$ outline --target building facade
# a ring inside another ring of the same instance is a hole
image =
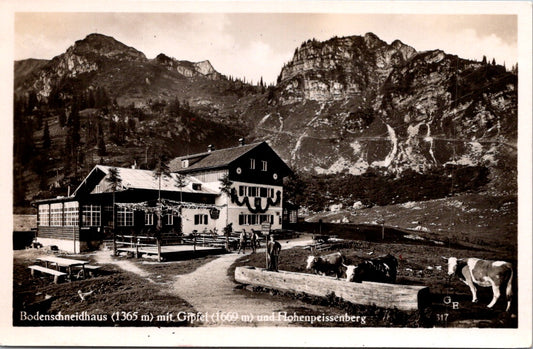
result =
[[[266,142],[256,143],[247,145],[242,142],[238,147],[216,150],[210,147],[207,152],[176,158],[169,163],[171,174],[156,176],[153,171],[97,165],[77,188],[71,196],[35,201],[38,211],[38,227],[37,240],[44,245],[57,245],[60,249],[76,252],[97,248],[103,240],[112,236],[112,232],[129,235],[183,234],[200,233],[223,234],[225,227],[231,223],[234,230],[261,230],[261,224],[269,223],[272,230],[281,229],[283,222],[283,178],[292,172]],[[114,190],[110,179],[113,171],[120,180]]]

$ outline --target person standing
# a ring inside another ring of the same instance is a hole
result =
[[[279,242],[275,241],[274,234],[270,234],[269,237],[269,241],[267,244],[267,270],[272,271],[274,271],[278,272],[279,256],[280,256],[281,246]]]
[[[256,232],[252,230],[251,237],[251,243],[252,253],[254,253],[256,252],[257,236]]]
[[[245,254],[245,250],[247,238],[247,234],[245,229],[243,229],[239,237],[239,248],[238,253],[239,255],[242,249],[243,253],[244,254]]]

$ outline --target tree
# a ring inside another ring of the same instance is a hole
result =
[[[180,103],[177,97],[172,101],[171,101],[169,105],[168,106],[168,113],[171,118],[178,119],[180,116]]]
[[[487,64],[487,59],[485,55],[483,55],[482,64]]]
[[[64,110],[60,110],[58,116],[58,120],[60,127],[64,127],[66,122],[66,117],[65,112]]]
[[[97,125],[97,153],[100,157],[107,154],[104,136],[101,120],[98,120]]]
[[[180,203],[182,200],[182,191],[181,189],[187,186],[188,182],[185,176],[180,174],[176,174],[175,180],[176,184],[177,187],[180,188]]]
[[[33,91],[32,90],[29,94],[28,99],[27,110],[27,114],[31,114],[38,104],[38,101],[36,93]]]
[[[51,145],[51,141],[50,136],[48,123],[49,122],[45,121],[43,132],[43,139],[42,137],[43,147],[45,149],[49,149]]]
[[[228,200],[231,195],[231,191],[233,186],[233,182],[229,179],[229,175],[225,174],[219,181],[220,181],[220,185],[219,189],[221,190],[221,193],[225,194],[226,198],[226,205],[228,204]],[[226,237],[226,250],[229,250],[229,236],[232,230],[232,223],[228,224],[228,216],[226,213],[226,226],[224,229],[224,234]]]
[[[226,174],[218,181],[220,181],[220,185],[219,190],[220,188],[221,192],[229,196],[231,195],[231,191],[233,183],[229,178],[229,176],[230,175]]]
[[[115,215],[115,196],[117,189],[119,189],[121,185],[122,181],[118,169],[115,167],[109,168],[109,172],[106,178],[106,182],[108,182],[112,191],[112,224],[113,234],[115,231],[116,224]]]
[[[162,177],[165,176],[170,177],[170,170],[166,162],[167,158],[165,152],[160,152],[156,164],[156,166],[153,171],[153,175],[158,181],[158,201],[157,216],[158,220],[157,227],[159,230],[162,227],[161,222],[162,209],[161,196],[161,185]]]

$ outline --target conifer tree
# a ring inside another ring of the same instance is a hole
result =
[[[115,210],[116,212],[115,203],[115,198],[117,189],[119,189],[122,183],[122,179],[121,178],[118,169],[115,167],[109,168],[109,172],[106,178],[106,182],[108,182],[112,191],[112,226],[113,232],[115,232],[116,224],[116,219]]]
[[[98,148],[97,153],[100,157],[107,154],[104,136],[101,119],[100,121],[100,118],[97,123],[97,148]]]
[[[157,226],[160,230],[162,226],[161,217],[162,219],[162,213],[161,190],[161,186],[162,180],[164,176],[170,177],[170,170],[167,163],[167,157],[164,151],[161,151],[158,155],[156,165],[153,171],[153,175],[158,181],[158,196],[157,219],[158,219]]]
[[[50,133],[49,130],[48,121],[45,121],[43,132],[43,139],[42,137],[43,147],[45,149],[49,149],[51,145]]]

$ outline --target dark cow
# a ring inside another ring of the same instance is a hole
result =
[[[338,279],[342,274],[342,268],[344,261],[344,256],[339,252],[334,253],[322,256],[308,256],[307,261],[307,265],[306,269],[310,270],[311,269],[316,273],[326,275],[329,273],[334,273]]]
[[[487,307],[492,308],[499,298],[502,286],[506,286],[506,294],[507,304],[506,311],[509,311],[512,295],[512,289],[513,269],[511,263],[503,261],[484,260],[476,258],[468,258],[464,260],[458,260],[455,256],[448,258],[448,275],[457,275],[461,281],[468,285],[472,293],[472,302],[477,302],[477,290],[474,284],[484,287],[492,287],[493,293],[493,298]]]
[[[352,265],[343,265],[347,268],[346,273],[346,281],[351,282],[356,282],[369,281],[389,283],[395,283],[396,279],[398,263],[397,259],[389,253],[388,255],[375,258],[376,259],[367,260],[360,263],[356,266]]]

